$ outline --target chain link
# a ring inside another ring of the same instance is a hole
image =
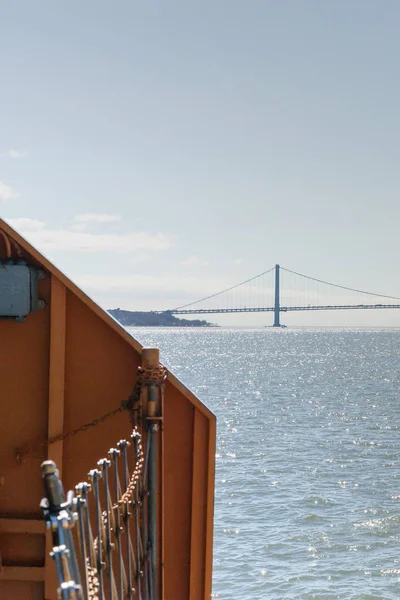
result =
[[[138,441],[137,446],[137,452],[138,452],[136,464],[128,485],[126,490],[117,504],[113,506],[113,510],[123,505],[126,505],[134,502],[134,494],[135,490],[143,471],[144,461],[144,456],[141,437],[136,427],[133,432],[131,437],[134,438],[136,437]]]
[[[153,367],[138,367],[138,377],[142,383],[147,383],[152,382],[158,385],[162,385],[166,381],[168,372],[166,368],[163,365],[159,364]]]
[[[86,562],[86,569],[88,585],[88,592],[89,600],[99,600],[99,593],[100,587],[96,569],[90,565],[89,559],[87,557]]]

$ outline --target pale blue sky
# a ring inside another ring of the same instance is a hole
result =
[[[400,296],[399,263],[400,111],[400,3],[396,0],[373,1],[239,0],[86,1],[14,0],[0,5],[0,213],[7,219],[35,219],[11,222],[103,306],[145,309],[162,308],[192,300],[261,272],[278,262],[288,268],[353,287]],[[400,313],[357,313],[298,315],[285,319],[291,323],[400,324]],[[267,319],[258,315],[228,322],[256,323]]]

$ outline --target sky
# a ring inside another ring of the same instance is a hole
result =
[[[349,0],[329,3],[318,0],[225,0],[91,1],[10,0],[0,3],[0,214],[103,307],[145,310],[172,308],[224,289],[279,264],[314,277],[363,290],[400,296],[399,266],[400,190],[400,74],[400,3],[396,0]],[[400,326],[400,310],[285,314],[287,324]],[[269,324],[270,314],[218,316],[210,320],[224,324]]]

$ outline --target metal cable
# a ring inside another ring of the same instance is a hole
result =
[[[224,293],[230,291],[259,278],[264,275],[269,273],[275,269],[273,266],[272,268],[260,274],[240,283],[230,287],[217,293],[210,295],[201,299],[181,306],[176,308],[172,309],[172,312],[183,309],[198,303],[211,299]]]
[[[349,291],[365,294],[378,297],[400,300],[400,297],[388,295],[374,293],[361,290],[352,288],[329,282],[305,275],[291,270],[280,267],[280,269],[298,276],[311,280],[324,284],[328,285]]]

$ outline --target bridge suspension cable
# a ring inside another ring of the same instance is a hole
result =
[[[273,267],[268,270],[262,273],[235,285],[225,289],[221,291],[200,299],[196,301],[180,306],[170,311],[173,312],[178,310],[182,310],[199,303],[216,297],[241,286],[251,282],[273,271],[276,267]]]
[[[400,301],[400,297],[369,292],[360,290],[329,282],[316,278],[312,277],[290,270],[283,267],[280,267],[281,270],[313,281],[349,291],[373,296],[377,297],[395,299]]]

